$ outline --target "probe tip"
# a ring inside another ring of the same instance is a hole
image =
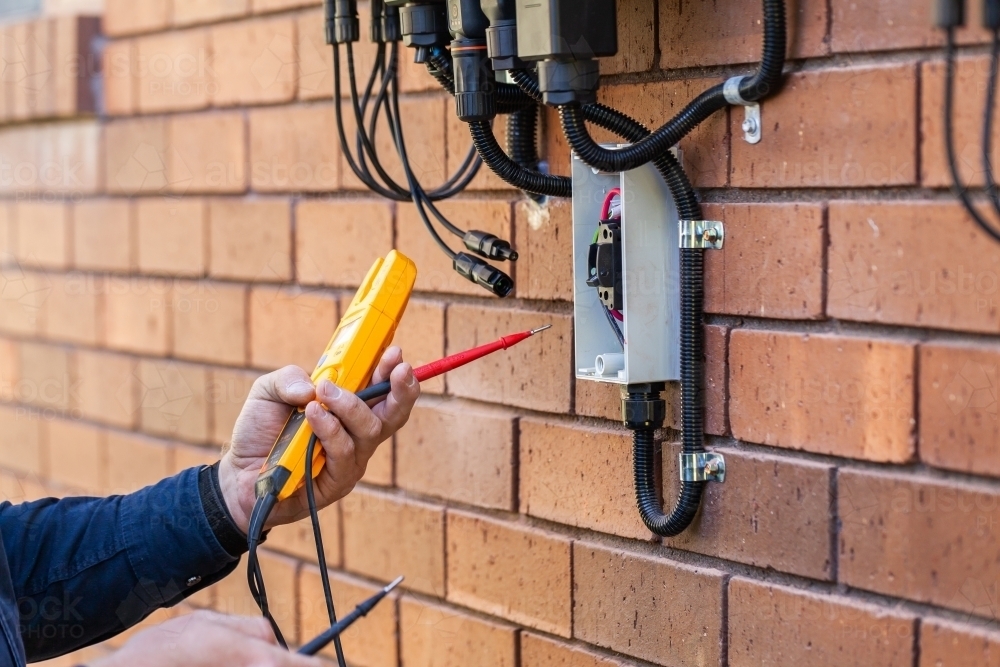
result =
[[[531,335],[535,335],[549,329],[553,326],[552,324],[548,324],[536,329],[531,331],[530,333]]]
[[[387,594],[396,588],[403,582],[405,578],[404,576],[400,576],[382,590]]]

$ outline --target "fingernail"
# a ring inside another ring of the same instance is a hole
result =
[[[414,386],[417,382],[416,378],[412,369],[408,371],[405,382],[406,386],[410,387]]]
[[[321,384],[321,390],[329,399],[339,399],[343,391],[336,385],[329,380],[323,380]]]
[[[313,393],[313,386],[307,382],[301,381],[297,381],[289,385],[287,389],[290,394],[300,395],[304,394],[307,395]]]

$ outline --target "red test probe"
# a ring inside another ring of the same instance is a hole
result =
[[[503,337],[494,342],[462,352],[414,369],[414,374],[418,381],[422,382],[434,378],[501,350],[505,350],[524,341],[537,334],[551,328],[550,324],[534,330],[518,333]],[[391,387],[389,381],[385,381],[358,392],[357,396],[365,402],[384,397],[390,393]]]

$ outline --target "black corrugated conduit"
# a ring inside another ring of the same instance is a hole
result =
[[[652,161],[659,155],[669,150],[707,118],[730,104],[725,84],[718,84],[700,95],[675,117],[645,139],[625,148],[614,150],[603,148],[589,135],[585,123],[585,108],[578,104],[567,104],[559,107],[563,130],[574,152],[587,164],[602,171],[615,172],[632,170]],[[781,82],[786,50],[786,22],[784,0],[764,0],[764,46],[762,59],[757,74],[742,79],[738,87],[738,96],[746,102],[758,101],[777,90]]]
[[[538,107],[534,106],[513,113],[508,117],[506,129],[506,143],[509,154],[512,160],[524,169],[537,172],[539,167],[540,161],[537,149]],[[526,196],[540,203],[545,197],[527,191],[523,191]]]
[[[472,121],[468,123],[475,146],[485,164],[504,181],[516,188],[540,195],[568,198],[572,196],[572,180],[568,177],[550,175],[526,169],[518,164],[505,153],[497,141],[489,121]]]

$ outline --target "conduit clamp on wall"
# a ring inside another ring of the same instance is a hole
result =
[[[744,99],[740,93],[740,86],[745,77],[740,76],[728,79],[724,85],[723,94],[727,102],[732,105],[743,106],[745,111],[745,116],[742,126],[745,141],[750,144],[758,144],[762,138],[762,124],[760,104],[756,102],[751,102]]]
[[[678,246],[682,249],[710,249],[719,250],[723,248],[725,237],[724,224],[720,221],[694,220],[679,220],[679,227],[680,238]]]
[[[702,452],[691,454],[679,454],[679,477],[682,482],[716,482],[721,483],[725,482],[726,472],[726,464],[723,455],[712,452]]]

